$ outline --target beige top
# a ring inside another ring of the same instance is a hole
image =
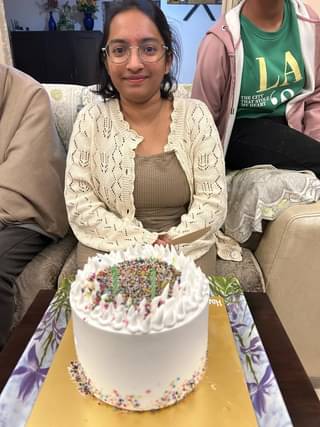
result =
[[[168,231],[172,227],[177,226],[181,220],[181,216],[187,212],[188,207],[190,200],[190,192],[187,179],[176,157],[174,151],[148,156],[135,155],[135,164],[134,202],[136,209],[136,218],[141,221],[144,227],[150,231],[154,231],[159,233]],[[214,244],[209,251],[196,261],[197,264],[205,274],[210,275],[215,274],[216,260],[216,252]]]
[[[147,230],[159,233],[168,231],[171,227],[176,226],[180,223],[182,214],[186,214],[190,200],[190,192],[187,179],[173,151],[165,153],[161,153],[156,155],[144,156],[136,155],[135,161],[134,204],[136,209],[135,216]]]
[[[58,138],[54,125],[49,99],[46,91],[40,84],[25,74],[11,67],[0,65],[0,222],[5,224],[9,223],[32,224],[52,236],[63,237],[66,233],[68,228],[66,211],[63,194],[65,163],[65,152]]]
[[[68,152],[66,175],[65,196],[70,224],[77,238],[83,245],[103,251],[125,249],[135,244],[153,244],[158,237],[157,233],[147,230],[135,216],[136,209],[133,196],[135,177],[135,149],[144,138],[135,132],[124,119],[117,98],[105,102],[89,104],[81,110],[74,125]],[[227,198],[224,158],[218,133],[208,108],[200,101],[192,99],[174,98],[170,129],[167,143],[164,147],[164,152],[173,151],[187,179],[190,193],[190,200],[187,213],[182,215],[179,224],[170,228],[167,233],[171,239],[210,226],[210,231],[192,244],[181,244],[178,249],[195,259],[199,258],[209,250],[216,241],[216,233],[222,225],[226,216]]]

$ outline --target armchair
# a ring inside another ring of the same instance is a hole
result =
[[[291,341],[315,387],[320,387],[320,335],[319,331],[320,313],[320,264],[317,259],[320,253],[320,180],[310,173],[280,170],[264,165],[239,171],[227,173],[228,193],[228,213],[225,224],[225,233],[234,238],[243,246],[243,260],[240,262],[217,260],[217,273],[221,275],[233,274],[238,277],[244,289],[252,291],[261,290],[267,293]],[[185,85],[181,88],[183,96],[189,96],[192,85]]]

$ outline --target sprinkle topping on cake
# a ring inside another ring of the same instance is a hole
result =
[[[79,270],[71,289],[71,301],[75,302],[74,306],[81,317],[91,323],[101,327],[126,333],[141,333],[156,332],[173,327],[177,324],[190,319],[201,306],[207,303],[209,291],[208,282],[202,272],[182,254],[177,254],[174,248],[144,245],[146,246],[131,248],[123,252],[112,252],[108,254],[99,254],[95,257],[89,259],[83,270]]]
[[[168,293],[169,299],[172,295],[173,287],[176,283],[179,286],[181,274],[176,268],[166,262],[158,260],[154,258],[149,258],[122,262],[94,273],[81,287],[82,292],[89,301],[88,306],[92,311],[98,305],[104,304],[105,308],[111,303],[117,304],[117,295],[122,294],[121,302],[129,307],[133,305],[136,309],[144,298],[149,305],[155,297],[160,296],[166,287],[169,286]]]

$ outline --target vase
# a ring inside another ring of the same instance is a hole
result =
[[[48,27],[49,31],[55,31],[57,30],[57,26],[54,18],[53,15],[52,11],[50,11],[49,14]]]
[[[86,12],[85,11],[84,16],[83,22],[84,28],[88,31],[92,31],[94,26],[94,20],[92,16],[92,13]]]

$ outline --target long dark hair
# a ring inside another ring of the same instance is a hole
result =
[[[101,45],[99,62],[100,74],[98,85],[98,92],[105,100],[109,98],[120,98],[119,93],[113,84],[109,74],[105,66],[105,56],[102,50],[104,48],[109,36],[111,21],[116,15],[122,12],[133,9],[137,9],[150,18],[157,28],[163,39],[165,44],[168,48],[166,55],[172,57],[172,65],[170,70],[164,77],[161,83],[160,91],[162,98],[171,98],[173,93],[177,86],[177,76],[179,68],[181,53],[180,45],[177,37],[173,30],[171,29],[163,12],[152,0],[113,0],[108,9],[106,19],[103,38]]]

